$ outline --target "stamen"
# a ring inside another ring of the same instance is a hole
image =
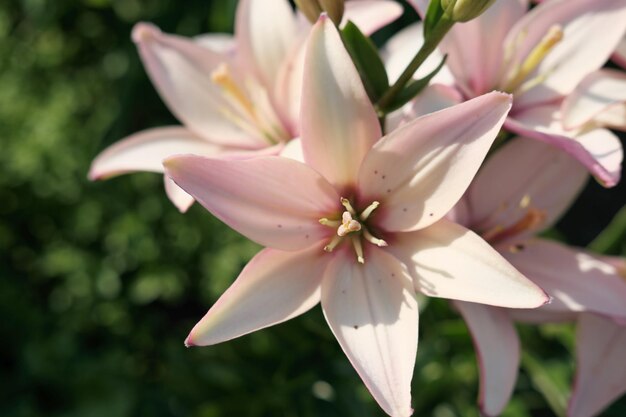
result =
[[[357,255],[357,261],[362,264],[364,264],[364,255],[361,240],[356,236],[352,236],[351,239],[354,249]]]
[[[360,214],[359,218],[363,221],[367,220],[374,210],[378,207],[380,203],[378,201],[374,201]]]
[[[341,224],[342,223],[338,220],[330,220],[326,218],[321,218],[320,220],[319,218],[319,223],[325,226],[336,228],[340,226]]]
[[[324,247],[324,251],[329,252],[329,253],[333,251],[338,244],[342,241],[342,238],[339,236],[334,236],[330,243],[328,244]]]
[[[356,213],[349,200],[343,197],[341,197],[341,203],[352,216],[355,216],[356,214]]]
[[[219,86],[227,93],[232,96],[239,105],[254,119],[256,119],[256,115],[254,106],[247,96],[236,83],[232,76],[229,68],[226,63],[222,63],[212,72],[211,77],[212,82]]]
[[[555,25],[550,28],[546,34],[537,45],[528,55],[521,65],[514,73],[511,79],[505,85],[504,90],[510,92],[515,91],[524,81],[539,65],[550,51],[562,40],[564,33],[562,27],[559,25]]]
[[[538,209],[530,207],[525,216],[521,218],[518,222],[507,228],[505,228],[499,225],[481,235],[487,241],[491,243],[495,243],[529,230],[533,230],[539,227],[546,219],[546,214]]]
[[[365,227],[363,230],[363,237],[369,242],[379,247],[383,247],[388,246],[387,242],[382,239],[377,238],[370,233]]]
[[[522,208],[527,208],[530,204],[531,200],[531,196],[527,194],[525,195],[524,195],[520,201],[519,206]]]

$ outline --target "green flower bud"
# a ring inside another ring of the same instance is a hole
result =
[[[466,22],[477,17],[487,10],[495,0],[441,0],[441,5],[444,10],[445,15],[453,21],[458,22]]]

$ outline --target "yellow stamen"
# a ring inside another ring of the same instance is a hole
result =
[[[524,83],[526,79],[539,65],[550,51],[562,40],[564,33],[562,27],[559,25],[555,25],[550,28],[546,34],[537,45],[528,55],[521,65],[514,71],[510,79],[503,88],[506,91],[513,92]]]
[[[319,223],[325,226],[336,228],[340,226],[341,224],[341,222],[337,220],[330,220],[326,218],[321,218],[320,220],[319,218]]]
[[[531,199],[530,195],[527,194],[523,196],[523,197],[520,201],[519,205],[521,208],[525,208],[529,207],[531,200]]]
[[[245,93],[237,84],[233,78],[230,69],[226,63],[222,63],[212,72],[211,77],[212,82],[219,86],[237,102],[252,118],[256,119],[256,114],[254,106]]]
[[[363,230],[363,237],[369,242],[379,247],[383,247],[388,246],[387,242],[382,239],[377,238],[370,233],[365,227]]]
[[[359,218],[363,221],[367,220],[374,210],[378,207],[380,203],[378,201],[374,201],[360,214]]]
[[[341,197],[341,203],[352,216],[355,216],[356,214],[356,213],[350,202],[347,198]]]
[[[356,236],[352,236],[351,239],[354,249],[357,255],[357,261],[362,264],[364,264],[364,256],[362,244],[360,239]]]
[[[324,247],[324,251],[328,252],[332,252],[335,248],[342,240],[343,239],[339,236],[334,236],[330,243],[328,244]]]

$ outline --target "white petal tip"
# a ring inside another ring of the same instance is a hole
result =
[[[149,23],[141,22],[135,25],[132,30],[131,39],[136,43],[141,43],[146,41],[158,34],[161,31],[154,25]]]
[[[192,342],[191,337],[191,335],[190,335],[185,339],[184,343],[185,347],[189,348],[190,347],[195,347],[196,345]]]
[[[180,204],[174,203],[175,206],[181,214],[182,214],[186,213],[193,204],[193,203],[195,200],[190,201],[192,202],[186,203],[188,202],[182,203],[178,203]]]

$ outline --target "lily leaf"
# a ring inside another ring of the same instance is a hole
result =
[[[349,21],[342,31],[342,38],[363,82],[368,95],[372,102],[376,102],[386,91],[389,87],[389,82],[385,67],[373,42],[366,36],[365,36],[355,24]]]

